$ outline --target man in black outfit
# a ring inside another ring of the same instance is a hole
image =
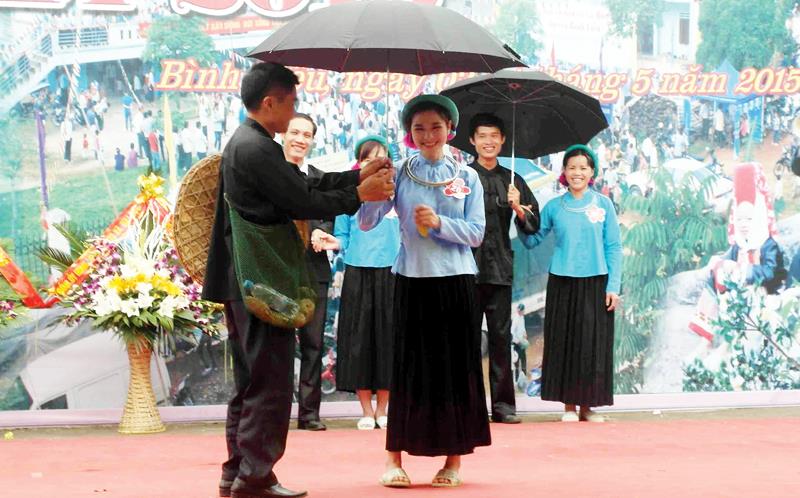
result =
[[[282,487],[272,469],[284,453],[291,409],[295,339],[294,330],[275,327],[259,320],[244,307],[234,270],[230,221],[225,197],[244,219],[260,225],[286,224],[295,219],[323,218],[356,211],[362,201],[384,200],[394,193],[393,172],[388,161],[373,161],[360,171],[326,175],[314,180],[304,178],[295,166],[285,161],[281,146],[274,141],[275,134],[284,132],[293,116],[298,79],[293,72],[278,64],[260,63],[253,66],[242,79],[241,98],[249,116],[237,129],[224,149],[220,171],[219,191],[204,283],[203,299],[223,303],[234,365],[235,395],[229,403],[226,427],[228,460],[223,464],[219,495],[239,498],[286,496],[293,497],[304,496],[306,491],[295,492]]]
[[[327,299],[328,287],[331,280],[331,270],[326,251],[320,249],[319,242],[321,234],[325,235],[333,233],[333,219],[325,220],[309,220],[307,227],[309,233],[304,234],[306,239],[311,241],[307,249],[307,258],[312,278],[316,279],[316,287],[317,297],[314,315],[307,325],[298,330],[301,356],[298,401],[298,429],[314,431],[326,430],[326,426],[320,420],[319,412],[321,400],[321,372],[324,331],[327,307]],[[305,162],[305,158],[311,151],[317,128],[312,118],[305,113],[295,113],[295,117],[290,122],[287,130],[283,135],[283,149],[287,161],[297,166],[306,178],[320,179],[324,172]]]
[[[514,382],[511,366],[511,289],[513,277],[513,256],[509,233],[512,214],[516,214],[515,224],[518,231],[527,234],[538,232],[540,222],[538,203],[522,178],[516,174],[512,185],[510,171],[498,165],[497,158],[505,141],[504,122],[494,114],[476,114],[470,121],[470,141],[475,147],[478,159],[469,165],[477,171],[484,190],[486,221],[485,235],[481,246],[473,250],[478,268],[477,282],[479,325],[485,313],[488,327],[489,376],[492,410],[491,418],[495,422],[514,424],[521,422],[516,413]]]

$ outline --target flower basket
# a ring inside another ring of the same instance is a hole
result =
[[[143,341],[138,343],[127,343],[127,349],[130,366],[130,378],[126,402],[124,408],[122,418],[118,429],[120,433],[129,434],[145,434],[163,432],[165,427],[161,420],[156,404],[156,400],[152,387],[150,370],[152,350],[147,342]]]

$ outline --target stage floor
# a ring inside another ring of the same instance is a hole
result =
[[[529,417],[518,426],[491,424],[493,444],[464,457],[461,473],[465,485],[457,489],[433,489],[428,484],[444,459],[404,456],[405,466],[414,484],[410,490],[385,489],[376,483],[383,469],[384,432],[353,430],[354,421],[335,420],[327,432],[290,431],[286,454],[275,469],[283,484],[292,489],[307,489],[311,497],[433,497],[446,495],[473,498],[553,496],[586,497],[797,497],[800,480],[800,409],[765,409],[673,414],[614,414],[606,424],[558,423],[554,414]],[[215,497],[220,463],[225,455],[222,424],[171,425],[166,433],[147,436],[121,436],[109,428],[15,430],[13,440],[0,440],[0,486],[9,496],[54,497]]]

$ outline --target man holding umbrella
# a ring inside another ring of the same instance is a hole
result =
[[[478,318],[475,323],[481,323],[481,318],[485,313],[488,327],[489,376],[492,410],[491,417],[494,422],[513,424],[519,423],[520,419],[516,414],[514,382],[511,366],[511,289],[513,277],[513,259],[509,231],[512,214],[516,215],[515,224],[518,231],[528,235],[538,232],[540,222],[538,203],[525,182],[519,175],[515,174],[512,182],[512,172],[499,166],[497,158],[506,140],[504,122],[494,114],[480,112],[472,117],[469,124],[470,142],[475,148],[477,160],[469,165],[477,171],[484,190],[486,221],[485,235],[481,246],[472,250],[478,267]]]
[[[296,498],[307,493],[288,490],[280,485],[272,469],[285,450],[292,401],[295,340],[294,330],[271,325],[260,320],[244,306],[234,269],[232,231],[227,202],[248,222],[263,226],[288,224],[294,219],[323,218],[355,213],[362,201],[386,200],[394,193],[393,172],[387,160],[373,160],[359,171],[327,174],[313,180],[304,178],[297,167],[285,161],[283,149],[274,140],[275,133],[284,133],[294,115],[298,77],[281,64],[260,63],[253,66],[241,80],[241,97],[249,116],[236,130],[223,151],[214,225],[212,231],[202,299],[224,304],[234,367],[235,395],[229,403],[226,425],[228,459],[223,465],[219,495],[239,498],[287,496]],[[253,258],[264,258],[259,254],[252,254]]]

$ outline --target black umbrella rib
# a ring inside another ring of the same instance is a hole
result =
[[[562,95],[551,94],[549,95],[541,96],[535,99],[531,99],[517,102],[520,106],[533,105],[534,107],[537,103],[542,101],[555,99],[566,98],[573,101],[578,101],[571,97],[566,97]]]
[[[590,107],[584,103],[581,99],[575,98],[574,97],[571,99],[587,110],[593,115],[597,118],[601,120],[606,123],[606,128],[608,125],[607,121],[605,117],[602,113],[598,114]]]
[[[479,54],[479,56],[485,65],[487,69],[487,72],[491,72],[494,70],[490,63],[486,60],[486,58],[484,54]]]
[[[349,47],[346,52],[346,54],[343,61],[342,62],[339,67],[338,72],[344,72],[345,70],[346,65],[350,57],[352,51]]]
[[[534,88],[531,92],[526,95],[521,97],[517,102],[521,103],[529,101],[526,99],[543,91],[558,83],[554,81],[553,82],[549,82],[537,88]]]
[[[533,100],[528,100],[531,96],[535,95],[548,88],[554,85],[557,82],[550,82],[540,87],[533,90],[527,94],[517,99],[513,98],[509,95],[505,94],[487,81],[481,86],[487,87],[502,98],[504,103],[517,103],[521,104],[526,102],[530,102]],[[491,100],[492,96],[488,94],[482,93],[479,90],[480,86],[467,91],[470,93]],[[546,96],[542,98],[550,98],[555,96]]]
[[[587,105],[580,99],[575,97],[562,94],[563,95],[550,95],[542,97],[538,99],[533,100],[529,100],[518,103],[522,106],[530,105],[535,107],[539,101],[548,99],[567,98],[573,102],[579,105],[589,112],[593,117],[606,121],[604,115],[596,113],[594,109]]]
[[[423,15],[419,15],[419,23],[424,25],[427,32],[433,34],[437,33],[437,31],[433,29],[428,18]],[[417,75],[425,75],[424,69],[422,65],[421,52],[419,48],[416,49],[418,69]],[[436,41],[436,45],[441,47],[441,44],[437,38]],[[447,51],[442,50],[443,54]]]
[[[502,99],[499,103],[511,103],[512,101],[509,96],[508,96],[493,86],[484,82],[483,87],[488,87],[492,90]],[[493,97],[492,95],[486,94],[480,92],[481,87],[477,87],[466,90],[471,94],[491,100]],[[495,103],[493,102],[486,102],[489,103]]]

